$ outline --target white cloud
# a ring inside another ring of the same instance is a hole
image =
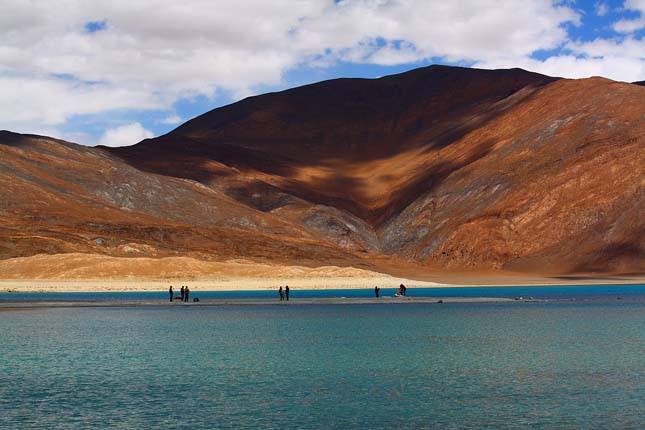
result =
[[[632,33],[645,27],[645,17],[639,17],[641,18],[629,19],[625,19],[617,21],[613,26],[614,30],[620,33]]]
[[[154,135],[152,132],[146,129],[138,122],[128,124],[110,129],[105,132],[99,141],[100,145],[115,147],[132,145],[139,142],[144,139],[153,137]]]
[[[614,30],[620,33],[632,33],[641,29],[645,28],[645,0],[626,0],[623,5],[623,9],[641,12],[640,13],[640,17],[632,19],[623,19],[616,22],[613,26]]]
[[[626,9],[638,11],[645,13],[645,0],[626,0],[624,3],[623,7]]]
[[[584,78],[594,76],[603,76],[616,80],[630,82],[645,80],[645,38],[637,38],[631,35],[613,38],[599,38],[589,42],[569,41],[565,46],[567,53],[552,56],[542,61],[526,57],[522,59],[500,59],[476,62],[474,66],[488,68],[513,67],[519,67],[553,76],[559,76],[569,78]],[[617,21],[614,25],[614,30],[626,33],[630,33],[645,26],[645,15],[638,19]],[[645,14],[645,0],[629,0],[624,3],[624,9],[640,11]]]
[[[479,67],[494,68],[516,66],[548,75],[569,78],[584,78],[594,76],[602,76],[621,81],[630,82],[643,80],[645,76],[645,40],[628,37],[622,40],[600,39],[585,43],[575,42],[567,43],[567,48],[571,51],[572,55],[559,55],[550,57],[543,61],[528,58],[517,62],[483,62],[475,65]]]
[[[172,104],[181,99],[199,96],[211,97],[221,88],[237,96],[252,94],[256,87],[281,85],[284,73],[300,65],[323,67],[342,61],[387,65],[406,64],[437,57],[445,61],[471,63],[483,67],[522,67],[557,76],[577,77],[599,75],[624,80],[642,80],[645,76],[643,65],[643,41],[628,37],[623,40],[602,40],[586,43],[571,43],[564,24],[580,25],[581,15],[565,2],[553,0],[464,0],[456,2],[421,0],[345,0],[337,3],[331,0],[181,0],[113,0],[105,3],[82,0],[55,0],[39,2],[0,0],[0,66],[0,128],[26,129],[61,128],[73,115],[105,113],[124,109],[172,111]],[[100,142],[130,144],[152,134],[139,124],[134,123],[106,131]],[[542,61],[529,58],[535,51],[556,49],[565,45],[573,54],[555,56]],[[616,30],[628,33],[645,24],[638,20],[615,22]],[[645,0],[627,0],[623,8],[645,12]],[[84,26],[89,22],[106,22],[104,27],[90,33]],[[171,114],[159,122],[173,125],[183,120]],[[596,4],[597,14],[607,13],[605,1]]]
[[[642,60],[625,57],[582,58],[571,55],[560,55],[551,57],[543,61],[532,59],[526,59],[512,63],[495,61],[475,64],[477,67],[490,68],[498,68],[519,67],[547,75],[568,78],[585,78],[595,76],[611,76],[616,80],[630,82],[641,80],[645,73],[645,64]]]
[[[382,1],[357,0],[342,2],[339,6],[330,8],[324,13],[314,17],[306,17],[296,31],[296,41],[301,48],[317,53],[324,46],[343,59],[380,63],[379,50],[391,51],[391,45],[387,44],[379,49],[377,44],[368,43],[380,39],[387,41],[404,41],[407,47],[414,46],[414,50],[406,49],[407,55],[401,56],[406,62],[413,58],[417,60],[435,57],[442,57],[453,61],[486,60],[502,57],[524,57],[537,50],[555,48],[566,40],[567,32],[560,26],[566,22],[579,23],[580,16],[570,8],[557,5],[553,2],[540,0],[523,2],[487,0],[460,2],[430,1]],[[390,64],[391,55],[384,55],[385,64]],[[362,58],[356,55],[356,48],[362,49]]]
[[[592,57],[621,57],[632,58],[641,60],[645,60],[645,39],[634,38],[629,36],[621,40],[615,39],[599,39],[589,42],[580,43],[580,42],[568,44],[568,48],[577,54],[581,54]]]
[[[183,121],[183,119],[179,116],[175,114],[172,114],[161,120],[160,123],[164,124],[168,124],[172,125],[177,124]]]
[[[606,15],[609,11],[609,6],[604,1],[602,2],[597,2],[594,7],[596,15],[601,17]]]
[[[301,64],[331,64],[340,60],[380,64],[400,64],[441,56],[450,61],[485,61],[524,58],[536,50],[555,48],[566,41],[567,35],[561,25],[566,22],[579,22],[579,15],[570,8],[548,0],[474,0],[455,2],[416,0],[346,0],[337,4],[330,0],[219,0],[215,2],[208,0],[114,0],[107,2],[91,2],[83,0],[55,0],[44,2],[25,2],[21,0],[0,0],[0,58],[0,127],[19,127],[28,124],[63,124],[74,114],[94,114],[116,109],[169,109],[179,99],[200,96],[212,97],[220,87],[238,96],[251,94],[257,85],[280,85],[284,72]],[[90,33],[85,27],[88,22],[105,22],[105,27]]]
[[[163,97],[144,88],[139,89],[105,83],[89,84],[67,79],[61,79],[44,76],[0,75],[0,118],[4,123],[17,124],[28,122],[39,122],[46,125],[58,125],[63,123],[72,115],[80,113],[91,114],[112,110],[129,108],[135,106],[141,109],[152,109],[164,107],[166,103]]]

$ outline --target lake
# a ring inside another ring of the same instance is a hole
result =
[[[51,308],[0,312],[0,428],[7,429],[378,429],[645,429],[645,302],[633,287],[613,287],[609,293],[577,290],[585,300],[530,303],[473,303],[451,304],[270,306]],[[615,296],[628,296],[628,300],[616,300]]]

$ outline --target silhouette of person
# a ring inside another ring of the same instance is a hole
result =
[[[185,295],[185,291],[184,286],[181,286],[180,292],[181,302],[185,301],[184,300]]]
[[[279,291],[280,302],[281,301],[285,300],[284,299],[284,295],[282,286],[280,286]]]
[[[400,293],[402,296],[406,296],[406,291],[407,289],[404,284],[400,284]]]
[[[375,296],[376,298],[380,297],[380,288],[377,286],[375,286],[374,293],[375,291]]]
[[[289,301],[289,295],[290,289],[288,285],[285,288],[285,292],[286,300]]]
[[[172,284],[169,288],[170,303],[171,302],[173,301],[173,289]]]
[[[189,300],[189,296],[190,290],[188,286],[186,286],[184,290],[185,302],[188,302]]]

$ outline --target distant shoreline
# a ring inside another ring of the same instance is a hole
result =
[[[411,288],[430,288],[510,286],[597,285],[608,284],[625,285],[645,283],[645,274],[620,275],[586,274],[552,276],[509,272],[443,272],[437,269],[412,266],[389,267],[373,262],[373,267],[358,267],[330,265],[312,266],[280,263],[258,262],[242,259],[222,261],[204,261],[189,257],[146,258],[142,257],[130,258],[90,254],[72,253],[47,255],[43,254],[0,261],[0,292],[99,292],[166,291],[171,284],[177,291],[183,284],[200,291],[238,291],[271,290],[287,285],[297,289],[321,290],[340,289],[396,288],[402,283]]]
[[[238,291],[259,291],[276,290],[281,286],[289,285],[296,290],[350,290],[373,289],[375,285],[384,288],[397,288],[401,282],[412,289],[421,288],[443,289],[447,288],[510,287],[554,287],[608,285],[645,285],[645,278],[637,277],[572,279],[533,277],[484,277],[456,278],[454,283],[442,283],[391,277],[384,275],[372,277],[297,277],[275,278],[238,278],[214,280],[210,279],[124,280],[113,279],[93,280],[0,280],[0,293],[18,293],[131,292],[158,292],[165,293],[171,284],[178,293],[181,286],[188,285],[196,292],[201,291],[233,292]]]
[[[472,303],[495,303],[542,302],[546,300],[525,299],[519,300],[508,298],[486,297],[394,297],[390,296],[381,298],[369,297],[344,297],[322,298],[293,298],[289,301],[281,301],[277,298],[208,299],[197,302],[182,303],[177,301],[171,303],[161,297],[157,300],[107,300],[73,301],[13,302],[0,302],[0,312],[7,311],[64,308],[126,308],[209,307],[234,306],[299,306],[322,305],[374,305],[439,304]]]

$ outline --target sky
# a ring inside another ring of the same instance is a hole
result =
[[[600,76],[627,82],[645,80],[645,0],[453,0],[89,0],[0,0],[0,129],[51,136],[87,145],[129,146],[145,138],[162,135],[199,114],[249,96],[339,77],[374,78],[432,64],[441,64],[485,68],[522,68],[554,76],[573,78]]]

